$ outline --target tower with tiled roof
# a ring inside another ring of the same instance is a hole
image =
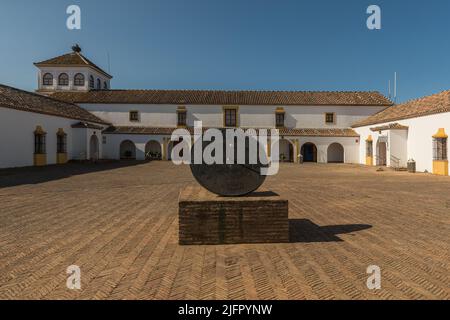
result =
[[[83,55],[80,46],[77,44],[72,47],[72,52],[50,59],[35,63],[34,64],[38,69],[38,87],[37,92],[44,94],[51,94],[55,92],[85,92],[93,90],[108,90],[110,87],[110,83],[112,76]]]

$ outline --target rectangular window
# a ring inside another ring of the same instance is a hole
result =
[[[280,113],[276,113],[276,127],[284,127],[285,123],[284,125],[285,119],[285,114],[281,112]]]
[[[107,143],[107,139],[106,136],[102,136],[102,143],[105,144]]]
[[[433,160],[438,160],[436,161],[443,160],[447,160],[447,138],[434,138],[433,141]]]
[[[187,122],[187,112],[185,111],[178,111],[177,114],[177,125],[180,126],[186,126]]]
[[[129,116],[129,120],[133,122],[135,122],[139,121],[139,112],[137,111],[130,111]]]
[[[44,134],[35,134],[35,154],[45,154],[46,152],[46,135]]]
[[[65,134],[60,134],[58,135],[57,136],[57,153],[66,153],[67,151],[67,135]]]
[[[236,127],[237,125],[237,109],[226,109],[224,110],[225,114],[225,126],[228,127]]]
[[[366,141],[366,157],[372,157],[373,155],[373,142],[371,141]]]
[[[325,116],[325,122],[328,124],[334,124],[335,122],[335,114],[333,113],[326,113]]]

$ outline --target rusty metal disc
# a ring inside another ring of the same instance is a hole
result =
[[[267,166],[262,164],[259,158],[256,164],[250,164],[249,142],[247,139],[245,147],[245,164],[237,164],[237,161],[233,162],[236,164],[205,164],[202,158],[202,164],[195,164],[193,160],[194,158],[194,146],[191,151],[192,163],[190,167],[193,175],[199,184],[211,192],[221,196],[244,196],[258,189],[264,182],[266,177],[260,173],[262,168]],[[226,163],[226,148],[225,130],[221,130],[223,135],[223,152],[224,156],[223,163]],[[202,152],[204,148],[212,142],[198,140],[198,143],[202,143]],[[237,155],[237,146],[235,142],[234,146],[235,156]],[[258,146],[258,151],[260,146],[257,140]]]

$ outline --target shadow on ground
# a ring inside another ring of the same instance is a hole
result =
[[[40,167],[30,167],[6,169],[0,170],[0,188],[31,184],[37,184],[70,177],[72,176],[104,171],[133,166],[145,163],[144,161],[125,160],[127,161],[103,161],[96,163],[87,161],[85,162],[72,162],[62,165],[51,165]]]
[[[372,225],[358,224],[338,225],[320,226],[307,219],[289,219],[289,235],[291,243],[301,243],[324,242],[337,242],[344,241],[336,235],[343,234],[347,234],[372,228]]]

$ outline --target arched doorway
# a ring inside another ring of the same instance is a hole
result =
[[[338,143],[333,143],[331,144],[330,144],[327,150],[327,162],[330,163],[344,163],[344,149],[342,145]]]
[[[159,142],[154,140],[152,140],[148,142],[145,147],[145,156],[146,160],[161,160],[162,158],[162,153],[161,146]]]
[[[132,141],[128,140],[124,140],[120,145],[120,159],[133,160],[137,159],[136,158],[136,149],[135,145]]]
[[[95,161],[97,161],[99,158],[99,141],[97,136],[96,135],[92,135],[90,139],[90,160]]]
[[[168,151],[167,158],[168,160],[172,160],[172,151],[174,147],[183,141],[181,137],[178,141],[170,141],[168,145]],[[179,157],[183,157],[183,150],[181,150],[179,156]]]
[[[292,162],[294,161],[294,157],[293,146],[291,142],[285,139],[280,139],[279,142],[279,158],[280,162]]]
[[[377,166],[386,166],[387,164],[387,145],[385,141],[377,141],[377,154],[376,158],[377,162]]]
[[[317,149],[314,143],[306,143],[302,145],[301,149],[301,153],[304,162],[317,162]]]

